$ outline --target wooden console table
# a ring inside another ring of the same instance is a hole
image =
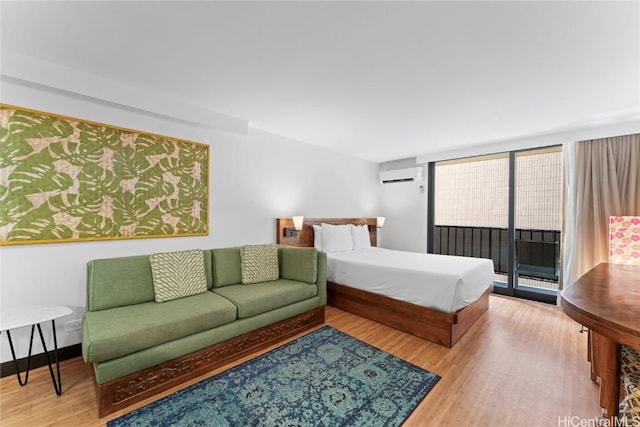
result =
[[[600,376],[600,404],[608,418],[617,416],[620,398],[620,347],[621,343],[640,350],[640,265],[631,265],[601,263],[561,292],[561,305],[566,314],[590,330],[589,354],[592,365],[592,379]]]

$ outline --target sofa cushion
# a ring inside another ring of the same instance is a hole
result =
[[[213,277],[213,287],[220,287],[242,283],[241,268],[241,247],[233,247],[229,248],[212,249]]]
[[[265,244],[263,245],[247,245],[242,248],[241,255],[241,272],[243,284],[252,284],[278,280],[279,278],[279,272],[278,249],[276,244]]]
[[[93,311],[154,301],[154,292],[151,269],[148,255],[93,260],[87,263],[88,310]]]
[[[87,286],[88,310],[93,311],[154,301],[155,297],[150,261],[148,255],[140,255],[88,261],[87,267]],[[213,281],[212,276],[211,254],[209,250],[204,250],[205,266],[207,277],[207,286],[210,290]]]
[[[318,251],[314,248],[284,247],[280,247],[280,277],[284,279],[296,280],[308,283],[316,283],[317,279],[317,263]]]
[[[317,286],[295,281],[284,279],[280,279],[276,281],[266,282],[249,286],[243,285],[233,285],[214,289],[214,291],[228,299],[236,305],[238,309],[238,318],[245,318],[257,315],[266,312],[313,297],[317,295]]]
[[[157,253],[150,256],[150,261],[152,272],[155,295],[155,302],[164,302],[203,293],[207,291],[207,284],[203,251],[199,250],[188,250],[175,252]]]
[[[163,303],[151,302],[86,313],[83,322],[83,356],[87,362],[98,362],[112,359],[232,322],[237,318],[236,306],[221,296],[209,291],[202,294],[187,297]]]

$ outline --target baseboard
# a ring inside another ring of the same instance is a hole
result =
[[[58,360],[61,361],[67,360],[78,357],[82,355],[82,348],[80,343],[58,349]],[[0,364],[0,378],[16,374],[16,370],[14,362],[11,359],[10,361],[4,362]],[[31,360],[30,369],[35,369],[40,367],[47,366],[47,359],[44,353],[32,355]],[[25,372],[27,365],[27,357],[25,357],[17,360],[20,372]],[[54,356],[51,349],[49,352],[52,364],[54,360]]]

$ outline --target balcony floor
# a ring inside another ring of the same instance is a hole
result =
[[[518,284],[534,288],[558,291],[559,286],[558,282],[546,281],[527,278],[523,277],[518,277]],[[495,274],[495,281],[500,282],[507,283],[507,275]]]

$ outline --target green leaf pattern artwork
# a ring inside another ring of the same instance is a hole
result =
[[[119,128],[5,105],[0,107],[0,244],[6,244],[199,235],[208,235],[208,179],[209,145]]]

